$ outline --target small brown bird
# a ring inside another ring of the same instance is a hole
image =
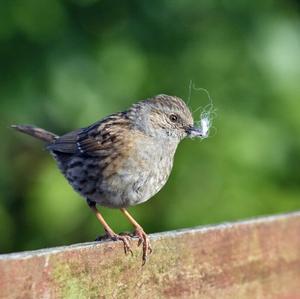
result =
[[[135,230],[134,234],[139,240],[138,245],[143,244],[143,263],[145,263],[148,253],[152,252],[149,239],[143,229],[128,212],[125,208],[147,201],[163,187],[169,177],[173,164],[173,158],[179,142],[186,137],[206,137],[207,133],[200,127],[195,127],[192,115],[185,102],[176,96],[159,95],[152,98],[138,102],[125,111],[111,115],[88,127],[76,130],[61,136],[55,134],[42,129],[27,125],[17,125],[11,126],[19,131],[45,141],[47,150],[51,153],[57,162],[60,169],[73,188],[85,198],[88,204],[104,228],[108,237],[113,240],[122,240],[125,252],[132,252],[130,247],[129,236],[116,234],[109,226],[96,208],[96,204],[112,208],[118,208],[134,226]]]

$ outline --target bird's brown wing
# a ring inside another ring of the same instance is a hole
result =
[[[81,129],[79,130],[73,131],[66,134],[56,139],[55,142],[52,143],[47,146],[47,149],[51,151],[55,151],[63,153],[68,153],[72,154],[77,152],[77,145],[76,145],[78,134],[80,133]]]
[[[110,116],[86,128],[68,133],[58,138],[55,142],[48,146],[49,150],[58,152],[74,154],[84,154],[92,156],[107,156],[111,154],[111,151],[125,142],[126,136],[130,127],[130,122],[124,113],[119,113]]]

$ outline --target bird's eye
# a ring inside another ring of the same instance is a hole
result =
[[[170,117],[169,117],[172,122],[177,122],[178,118],[178,116],[174,114],[171,114]]]

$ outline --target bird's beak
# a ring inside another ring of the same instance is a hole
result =
[[[192,138],[195,137],[201,137],[199,138],[207,137],[203,134],[202,129],[201,127],[189,127],[186,131],[188,135],[188,137]]]

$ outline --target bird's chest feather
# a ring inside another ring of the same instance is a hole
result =
[[[107,179],[101,179],[98,190],[101,191],[95,200],[100,203],[106,206],[109,201],[109,206],[114,207],[124,207],[141,203],[146,201],[158,192],[165,184],[171,172],[173,163],[173,159],[177,144],[148,138],[144,138],[137,141],[132,148],[131,152],[115,171],[114,174]]]
[[[130,187],[130,193],[129,200],[131,205],[143,202],[147,200],[157,193],[165,184],[169,176],[172,169],[174,156],[177,144],[171,142],[167,142],[163,140],[149,140],[139,145],[136,154],[129,159],[124,168],[124,170],[130,169],[128,178],[132,183]]]
[[[64,159],[63,155],[55,156],[62,171],[75,190],[91,200],[108,207],[124,207],[141,203],[146,201],[158,192],[165,184],[172,170],[174,154],[178,143],[161,140],[143,138],[133,143],[128,147],[128,152],[123,152],[114,159],[102,159],[98,157],[90,158],[78,156],[73,156],[69,159]]]

